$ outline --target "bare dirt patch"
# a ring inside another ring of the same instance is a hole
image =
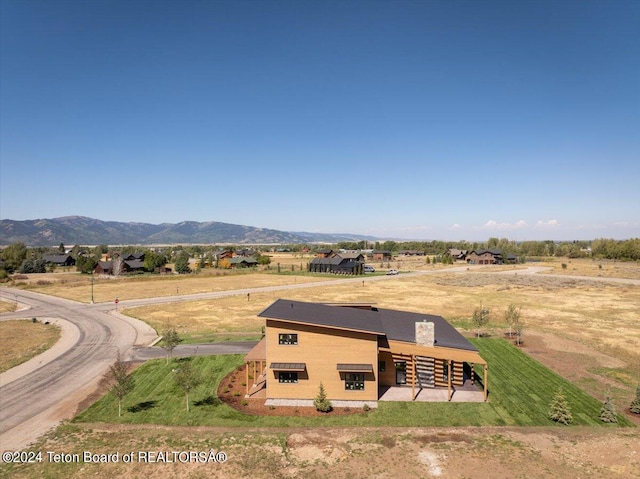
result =
[[[399,477],[442,478],[504,478],[525,477],[561,479],[569,477],[600,478],[632,478],[640,476],[640,436],[637,430],[598,427],[594,428],[317,428],[275,428],[245,429],[205,427],[166,427],[133,425],[83,424],[66,426],[37,445],[38,449],[70,453],[88,451],[101,454],[146,451],[224,451],[228,457],[224,463],[181,463],[145,462],[93,464],[33,464],[15,468],[5,475],[15,478],[33,478],[42,476],[78,478],[87,477],[108,478],[119,476],[128,478],[171,477],[179,479],[248,477],[257,478],[328,478],[345,479],[363,477],[395,479]]]

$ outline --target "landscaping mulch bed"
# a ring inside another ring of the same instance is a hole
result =
[[[246,387],[243,383],[245,382],[245,367],[242,366],[224,377],[220,383],[217,392],[218,398],[229,406],[246,414],[264,416],[325,417],[328,415],[335,416],[342,416],[356,414],[362,414],[364,411],[360,408],[334,408],[330,413],[324,413],[317,411],[314,407],[280,406],[265,406],[266,399],[263,394],[257,393],[262,397],[245,398]]]

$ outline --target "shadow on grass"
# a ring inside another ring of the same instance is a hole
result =
[[[217,406],[222,404],[222,401],[218,398],[211,395],[210,395],[205,398],[194,402],[194,406],[204,406],[206,405]]]
[[[128,408],[129,413],[130,412],[135,413],[148,410],[154,408],[156,405],[156,401],[144,401],[146,402],[141,402],[135,405]]]

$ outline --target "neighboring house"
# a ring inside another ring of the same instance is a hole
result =
[[[313,272],[341,274],[363,274],[364,263],[365,259],[363,254],[359,253],[341,253],[337,254],[331,250],[324,250],[327,251],[331,251],[332,256],[330,257],[319,256],[310,260],[308,267],[308,271]]]
[[[425,251],[417,250],[402,250],[398,252],[399,255],[408,256],[425,256]]]
[[[231,268],[240,268],[255,267],[258,263],[256,259],[252,257],[242,257],[238,256],[228,260]]]
[[[502,250],[498,249],[481,249],[479,250],[474,250],[467,254],[466,258],[467,264],[481,264],[485,265],[490,264],[517,263],[517,257],[513,254],[508,254],[505,259],[503,256]]]
[[[46,264],[52,264],[58,266],[74,266],[76,262],[74,258],[67,254],[60,254],[56,255],[44,255],[43,258]]]
[[[94,269],[94,274],[102,274],[111,275],[113,272],[113,265],[112,261],[100,261],[96,266]]]
[[[250,249],[239,249],[241,250],[236,250],[236,256],[249,257],[254,257],[255,255],[255,251]]]
[[[145,265],[143,260],[136,259],[134,260],[125,260],[123,266],[124,272],[130,273],[131,272],[140,272],[145,271]]]
[[[463,250],[454,248],[449,248],[446,254],[456,261],[465,261],[467,256],[467,250]]]
[[[224,259],[230,259],[234,257],[234,252],[230,250],[220,250],[216,252],[215,251],[214,255],[214,259],[219,260],[217,261]]]
[[[331,258],[335,256],[337,254],[331,249],[319,249],[316,254],[317,258]]]
[[[127,256],[123,256],[122,259],[125,261],[140,261],[144,262],[145,258],[145,253],[134,253]]]
[[[377,401],[382,391],[390,387],[411,387],[413,400],[422,388],[447,388],[449,401],[455,388],[475,379],[474,364],[484,367],[484,398],[487,398],[487,366],[477,349],[443,318],[439,316],[377,308],[367,304],[341,305],[310,303],[280,299],[257,315],[266,320],[265,337],[245,358],[247,381],[247,394],[255,394],[257,389],[266,388],[266,399],[314,399],[322,382],[329,400]],[[251,386],[248,378],[252,371],[255,385]]]
[[[120,273],[123,274],[145,271],[145,266],[143,261],[135,260],[131,260],[129,261],[123,261],[122,264]],[[100,261],[93,270],[94,274],[99,274],[110,275],[114,274],[113,265],[113,261]]]
[[[373,260],[376,261],[384,261],[391,260],[392,258],[392,252],[387,250],[375,250],[372,252]]]

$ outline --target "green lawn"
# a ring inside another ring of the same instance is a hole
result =
[[[347,416],[325,416],[312,418],[292,417],[261,417],[246,415],[223,404],[216,397],[217,386],[222,377],[243,362],[243,355],[234,355],[191,358],[192,365],[207,380],[190,394],[191,412],[186,412],[184,393],[175,384],[172,371],[180,366],[180,360],[173,360],[167,365],[165,360],[149,361],[134,372],[136,389],[123,401],[123,417],[117,417],[117,403],[111,393],[106,395],[74,420],[80,422],[146,423],[172,425],[241,426],[267,427],[296,426],[547,426],[556,424],[547,418],[548,408],[554,394],[561,386],[571,408],[575,425],[604,425],[598,418],[602,404],[598,401],[531,358],[503,339],[473,339],[473,341],[489,364],[489,401],[485,403],[436,403],[380,402],[378,409]],[[627,420],[619,415],[619,426],[634,426]]]

